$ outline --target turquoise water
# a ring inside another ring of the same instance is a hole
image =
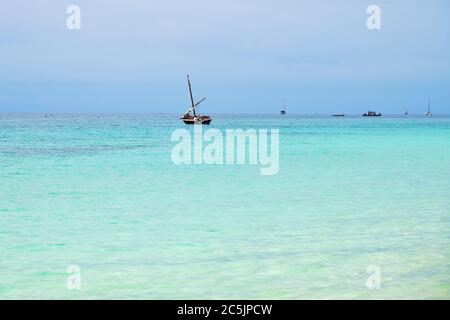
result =
[[[177,166],[172,163],[170,135],[175,128],[185,128],[176,116],[164,115],[29,115],[0,114],[0,299],[116,299],[234,298],[265,299],[365,299],[450,299],[450,118],[403,118],[251,117],[215,116],[212,128],[280,128],[280,172],[273,176],[260,176],[258,166],[185,165]],[[81,290],[67,290],[67,267],[76,264],[81,268]],[[380,290],[370,290],[366,285],[369,264],[381,269]]]

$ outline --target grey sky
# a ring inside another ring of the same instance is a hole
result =
[[[338,110],[358,113],[373,104],[384,113],[399,113],[406,108],[421,114],[427,99],[431,98],[435,112],[450,113],[449,97],[450,79],[450,1],[350,1],[236,0],[148,1],[80,0],[76,1],[24,0],[0,0],[0,111],[107,112],[183,112],[187,101],[185,79],[186,72],[192,74],[195,95],[208,97],[205,107],[211,112],[276,113],[283,98],[287,99],[290,111],[297,113],[324,113]],[[82,29],[77,32],[66,29],[66,7],[71,4],[80,5],[82,14]],[[383,29],[370,32],[366,27],[366,9],[371,3],[381,7]]]

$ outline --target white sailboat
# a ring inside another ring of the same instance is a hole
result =
[[[430,100],[428,100],[428,110],[425,114],[425,116],[432,116],[432,114],[430,106]]]

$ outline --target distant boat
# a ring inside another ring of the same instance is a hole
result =
[[[404,114],[406,116],[410,115],[409,114],[407,110],[406,110]]]
[[[432,116],[432,114],[430,104],[430,100],[428,100],[428,110],[425,114],[425,116]]]
[[[284,99],[283,102],[283,108],[280,112],[281,115],[286,115],[287,114],[286,111],[286,105]]]
[[[373,116],[377,117],[381,116],[381,113],[377,113],[374,111],[367,111],[369,112],[365,112],[365,113],[361,115],[364,117],[375,117]]]
[[[346,115],[343,113],[337,113],[332,115],[334,117],[342,117]]]
[[[190,79],[188,74],[187,76],[188,84],[191,102],[191,106],[186,112],[181,119],[186,124],[202,124],[209,125],[213,119],[209,116],[205,115],[197,115],[196,112],[196,107],[207,98],[204,98],[198,102],[196,103],[195,103],[192,92],[191,84]],[[192,112],[193,114],[190,113]]]

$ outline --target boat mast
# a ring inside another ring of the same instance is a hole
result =
[[[428,114],[431,114],[430,103],[430,99],[428,99]]]
[[[189,90],[190,94],[191,104],[194,115],[195,116],[196,116],[195,109],[195,105],[192,92],[190,79],[189,76],[190,75],[187,75]]]

